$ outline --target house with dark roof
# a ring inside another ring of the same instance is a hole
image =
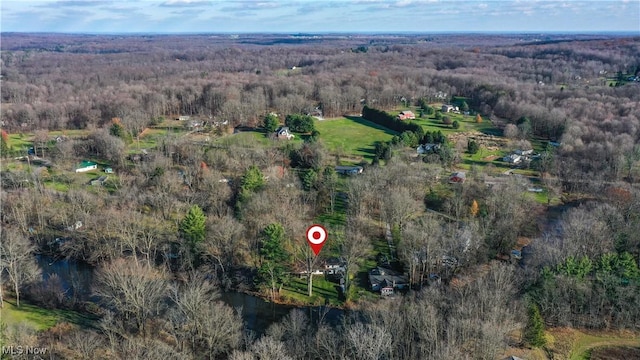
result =
[[[363,171],[363,167],[359,166],[336,166],[335,169],[336,173],[346,175],[354,175],[361,174]]]
[[[423,144],[418,146],[416,150],[418,154],[426,154],[434,152],[440,149],[441,145],[440,144],[430,143],[426,143],[428,144]]]
[[[288,127],[284,126],[280,126],[275,132],[278,139],[283,139],[290,140],[295,137],[294,136],[290,131]]]
[[[377,267],[369,271],[369,281],[372,291],[380,292],[386,295],[392,294],[394,289],[398,289],[399,290],[407,288],[409,286],[407,277],[399,273],[389,269],[381,267]]]
[[[510,154],[508,155],[503,157],[503,161],[508,163],[511,164],[516,165],[522,162],[522,156],[517,154]]]

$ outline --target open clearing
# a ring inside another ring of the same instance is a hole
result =
[[[524,359],[537,360],[554,359],[577,360],[608,360],[637,359],[640,352],[640,338],[639,334],[627,331],[608,331],[588,332],[570,328],[551,328],[546,331],[547,345],[543,348],[509,347],[503,354],[505,356],[514,355]]]
[[[555,328],[548,331],[551,341],[548,347],[551,352],[555,355],[572,360],[584,360],[589,359],[593,349],[609,347],[627,347],[640,348],[640,338],[637,333],[627,332],[584,332],[579,330],[564,328]]]
[[[342,156],[346,155],[359,156],[369,160],[373,159],[374,153],[374,145],[376,141],[389,141],[397,133],[359,117],[352,117],[346,118],[342,118],[328,119],[315,122],[316,129],[320,132],[320,139],[327,147],[331,152]]]
[[[5,299],[3,306],[0,310],[0,323],[10,327],[23,323],[37,331],[49,329],[61,321],[84,326],[90,326],[94,319],[74,311],[57,309],[52,310],[39,307],[22,301],[19,308],[15,306],[15,301]]]

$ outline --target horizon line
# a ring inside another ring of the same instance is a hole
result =
[[[88,32],[80,31],[76,32],[56,31],[0,31],[0,36],[11,34],[44,34],[67,35],[116,35],[120,36],[153,35],[223,35],[227,36],[232,35],[278,35],[303,36],[332,35],[376,35],[380,36],[387,35],[472,35],[476,34],[481,35],[583,35],[621,35],[640,36],[640,31],[618,30],[588,31],[577,30],[573,31],[557,30],[526,30],[520,31],[516,30],[494,31],[434,31],[430,32],[422,31],[320,31],[268,31],[246,32],[209,31],[197,32],[188,31],[182,32],[156,32],[152,31],[138,32]]]

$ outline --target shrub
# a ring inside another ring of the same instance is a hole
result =
[[[472,140],[469,140],[468,142],[467,149],[468,153],[472,154],[476,154],[479,150],[480,146],[479,145],[476,141]]]
[[[279,121],[277,117],[273,114],[269,114],[264,117],[263,122],[263,127],[267,133],[270,133],[275,132],[279,125]]]
[[[299,114],[291,114],[286,116],[285,125],[289,127],[291,131],[295,132],[304,133],[310,133],[315,130],[315,126],[314,121],[312,116]]]

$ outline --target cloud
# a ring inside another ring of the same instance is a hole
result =
[[[62,1],[46,2],[40,2],[35,4],[38,4],[33,7],[48,8],[52,8],[56,9],[61,8],[75,8],[77,7],[88,8],[105,5],[108,6],[114,3],[113,2],[102,0],[89,0],[85,1],[79,0],[60,0]]]
[[[409,6],[414,4],[414,2],[410,0],[400,0],[402,1],[397,1],[394,5],[394,6],[399,7],[404,7]]]
[[[63,7],[90,7],[98,5],[103,5],[111,3],[109,1],[97,0],[62,0],[51,4],[51,6],[58,7],[58,6]]]
[[[372,32],[405,31],[546,31],[637,31],[640,7],[630,5],[639,0],[594,0],[541,0],[537,1],[497,0],[453,0],[447,1],[425,0],[110,0],[0,0],[2,31],[144,32],[256,32],[277,30],[284,32],[329,31],[341,32],[364,31]],[[416,19],[403,22],[396,19]]]
[[[281,7],[281,5],[274,1],[258,1],[260,2],[252,1],[235,1],[227,3],[230,5],[222,8],[221,10],[228,11],[249,11],[251,10],[262,11],[270,9],[275,9]]]
[[[203,0],[170,0],[160,3],[159,7],[200,7],[207,6],[211,5],[211,1]]]
[[[316,2],[300,4],[295,13],[302,15],[307,14],[312,14],[324,11],[330,10],[334,10],[339,8],[343,8],[350,7],[351,4],[343,2],[333,2],[325,1],[327,2],[319,1]]]

